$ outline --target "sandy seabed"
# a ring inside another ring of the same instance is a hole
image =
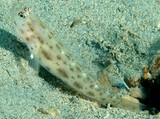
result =
[[[96,62],[104,66],[107,61],[113,62],[118,65],[112,68],[114,74],[118,73],[121,79],[125,75],[129,76],[132,75],[135,79],[141,75],[141,71],[144,65],[149,65],[149,61],[154,53],[158,52],[160,48],[159,32],[160,26],[160,2],[157,0],[130,0],[126,1],[122,0],[30,0],[1,0],[0,3],[0,119],[32,119],[48,119],[52,118],[57,119],[152,119],[156,119],[160,118],[159,115],[150,115],[145,111],[135,112],[114,107],[100,108],[96,103],[79,96],[59,80],[42,68],[40,70],[38,75],[34,68],[34,67],[30,61],[30,55],[27,47],[23,44],[17,41],[18,37],[15,30],[13,21],[16,14],[15,13],[22,10],[25,6],[31,8],[34,14],[47,24],[55,33],[60,40],[79,61],[84,65],[86,65],[86,71],[96,77],[96,72],[99,71],[99,67]],[[114,58],[110,56],[114,53]]]

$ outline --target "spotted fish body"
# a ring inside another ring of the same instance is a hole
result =
[[[110,103],[115,106],[119,107],[128,108],[126,109],[140,110],[143,105],[139,103],[132,102],[123,98],[113,98],[106,93],[108,89],[103,85],[102,85],[97,81],[93,81],[90,76],[83,71],[83,68],[64,47],[51,31],[44,23],[34,16],[25,11],[22,12],[16,17],[15,22],[16,29],[23,42],[27,45],[31,53],[38,63],[45,68],[51,73],[56,76],[60,79],[79,93],[84,95],[89,98],[97,101],[102,104],[105,104]]]

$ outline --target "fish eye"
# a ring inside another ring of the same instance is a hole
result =
[[[23,18],[25,18],[24,12],[19,12],[18,15],[19,16]]]

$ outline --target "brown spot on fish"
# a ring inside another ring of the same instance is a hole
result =
[[[43,49],[42,48],[41,52],[46,59],[48,60],[52,60],[51,54],[50,54],[46,51]]]
[[[81,70],[79,66],[76,66],[77,71],[80,72],[81,72]]]
[[[92,88],[96,87],[93,85],[88,86],[91,88]]]
[[[102,96],[103,93],[101,92],[98,94]]]
[[[34,29],[32,27],[28,27],[30,28],[30,31],[34,32]]]
[[[81,76],[79,75],[77,75],[77,78],[81,78]]]
[[[58,49],[62,49],[61,48],[59,44],[56,44],[56,46]]]
[[[61,60],[61,58],[58,54],[57,56],[57,59],[60,60]]]
[[[35,35],[31,35],[30,38],[31,39],[35,39],[37,37]]]
[[[69,61],[71,59],[69,54],[65,54]]]
[[[113,104],[117,103],[114,99],[112,102],[113,103],[115,103]]]
[[[25,38],[27,39],[25,40],[30,41],[30,38],[28,37]]]
[[[75,70],[71,67],[70,70],[73,71]]]
[[[33,50],[33,47],[29,48],[32,50]]]
[[[63,69],[59,69],[61,68],[57,69],[60,74],[65,78],[69,78],[69,77],[65,70]]]
[[[44,29],[47,27],[41,22],[40,21],[40,26]]]
[[[37,37],[41,44],[44,44],[44,41],[40,38],[42,37],[37,36]]]
[[[83,86],[79,83],[78,82],[74,82],[74,86],[79,89],[83,89]]]
[[[48,35],[48,38],[51,39],[52,39],[53,35],[54,34],[50,31]]]
[[[99,88],[95,88],[96,91],[99,92],[100,92],[100,89]]]
[[[95,96],[93,92],[90,91],[86,93],[88,94],[88,95],[92,97],[94,97]]]
[[[53,49],[53,46],[49,45],[49,48],[52,49]]]
[[[105,98],[101,98],[102,102],[103,101],[107,100]]]
[[[20,30],[21,34],[24,34],[24,32],[21,28]]]
[[[57,62],[56,63],[59,67],[60,64]]]
[[[66,65],[67,65],[67,62],[66,61],[62,62]]]
[[[62,47],[63,47],[62,43],[60,42],[58,42],[59,46]]]

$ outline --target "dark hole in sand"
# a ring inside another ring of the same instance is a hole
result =
[[[148,109],[149,113],[154,115],[155,114],[159,113],[160,111],[160,75],[156,76],[158,77],[148,80],[144,80],[142,79],[140,83],[144,88],[145,90],[144,94],[145,92],[146,94],[146,98],[142,100],[139,101],[147,106],[147,111]]]

